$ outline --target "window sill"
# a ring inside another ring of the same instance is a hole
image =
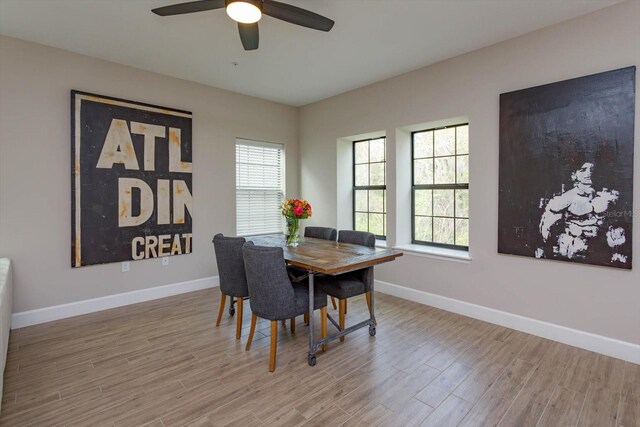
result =
[[[387,241],[385,240],[380,240],[376,239],[375,246],[379,248],[387,248],[388,246]]]
[[[285,234],[281,231],[272,231],[270,232],[258,232],[252,233],[238,234],[234,237],[240,237],[259,236],[276,234]]]
[[[407,252],[411,255],[420,256],[434,259],[465,263],[470,263],[472,259],[468,251],[455,249],[441,248],[437,247],[413,244],[405,244],[403,245],[398,245],[393,247],[393,249],[401,250]]]

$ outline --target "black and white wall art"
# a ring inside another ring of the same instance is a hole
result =
[[[499,223],[498,249],[500,253],[632,269],[632,257],[633,193],[635,66],[507,93],[500,94]]]
[[[71,91],[71,134],[72,242],[71,261],[72,267],[192,253],[192,114],[188,112],[75,91]]]

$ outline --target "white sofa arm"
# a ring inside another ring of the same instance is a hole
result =
[[[0,357],[2,377],[0,383],[0,396],[2,395],[3,385],[3,378],[6,361],[11,323],[13,291],[13,286],[11,264],[9,258],[0,258],[0,352]]]

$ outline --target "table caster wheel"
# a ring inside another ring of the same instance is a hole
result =
[[[229,309],[229,314],[230,316],[234,316],[235,312],[235,308],[231,307]]]
[[[309,366],[315,366],[316,364],[316,356],[314,355],[308,355],[308,362]]]
[[[375,336],[376,334],[376,327],[372,325],[370,325],[369,328],[369,332],[370,336]]]

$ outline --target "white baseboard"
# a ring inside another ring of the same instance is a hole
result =
[[[219,276],[212,276],[204,278],[144,289],[75,302],[12,314],[11,321],[11,329],[16,329],[37,324],[109,309],[143,302],[203,289],[219,286]]]
[[[394,296],[488,322],[545,338],[631,362],[640,364],[640,345],[599,335],[498,310],[446,297],[423,291],[405,287],[394,284],[375,280],[376,291]]]

